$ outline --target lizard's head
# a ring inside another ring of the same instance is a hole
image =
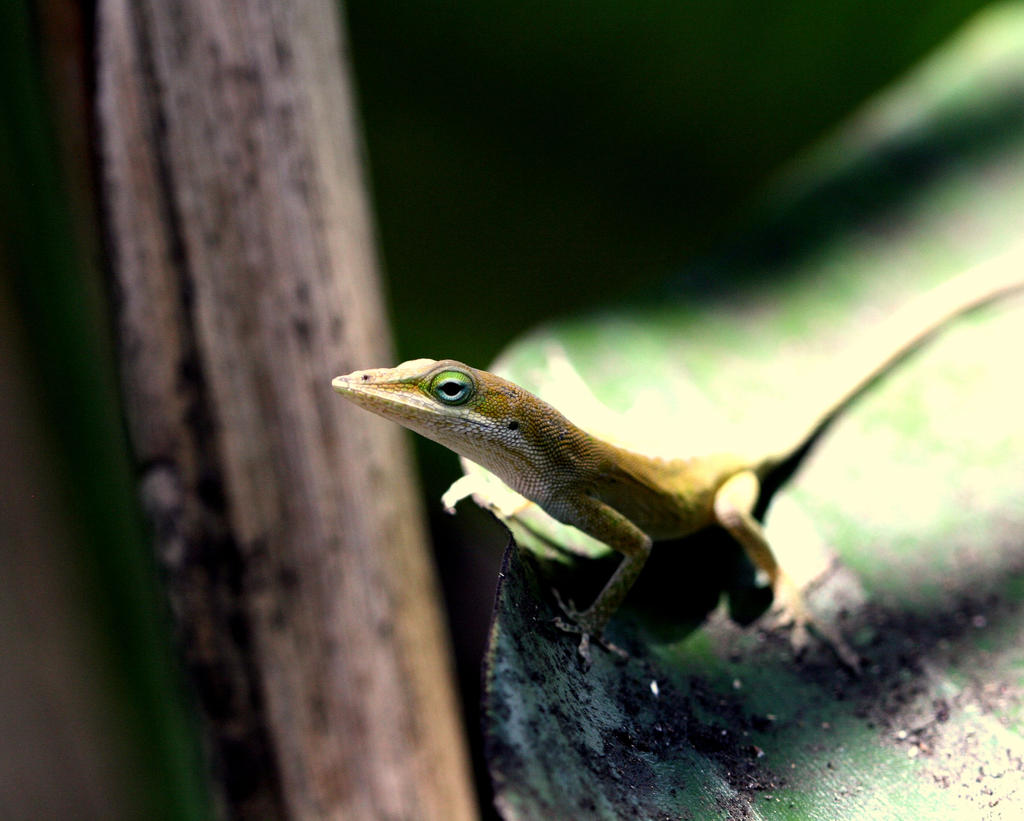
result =
[[[394,368],[357,371],[334,379],[332,383],[334,390],[361,407],[405,426],[502,476],[510,469],[522,470],[535,448],[538,438],[567,423],[561,415],[516,384],[453,360],[418,359],[403,363]],[[536,413],[542,408],[550,413]],[[547,430],[537,430],[539,423]]]

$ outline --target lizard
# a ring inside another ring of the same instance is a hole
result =
[[[1024,256],[1020,249],[961,274],[915,301],[906,316],[897,315],[888,331],[875,335],[862,367],[849,377],[847,387],[822,409],[791,443],[753,455],[724,451],[686,456],[651,456],[635,452],[594,436],[572,422],[556,408],[515,383],[452,359],[414,359],[390,368],[359,370],[332,379],[332,389],[351,402],[435,441],[485,469],[561,523],[574,526],[623,555],[621,561],[591,605],[580,611],[556,598],[571,623],[556,619],[560,626],[580,634],[579,654],[589,666],[591,640],[621,655],[625,653],[603,638],[604,630],[643,569],[655,541],[686,536],[713,525],[724,528],[768,578],[779,623],[792,625],[791,641],[798,650],[807,642],[809,626],[821,635],[850,669],[859,670],[860,658],[835,629],[814,619],[799,589],[780,564],[757,517],[758,501],[766,482],[776,487],[788,479],[828,427],[870,388],[955,319],[1024,289]]]

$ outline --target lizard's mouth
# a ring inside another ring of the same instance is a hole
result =
[[[335,377],[331,382],[333,390],[361,407],[386,417],[398,420],[406,419],[412,413],[434,410],[433,404],[428,398],[410,390],[408,384],[390,379],[383,381],[375,371],[356,371],[350,374]]]
[[[457,453],[487,466],[489,449],[478,453],[474,445],[476,439],[465,432],[474,424],[462,408],[442,406],[420,391],[410,389],[409,383],[386,377],[381,372],[370,370],[335,377],[332,381],[332,388],[351,402],[375,414],[404,426],[451,449]]]
[[[349,396],[356,392],[356,388],[361,377],[361,372],[358,371],[351,374],[337,376],[332,381],[332,388],[337,392],[343,395]]]

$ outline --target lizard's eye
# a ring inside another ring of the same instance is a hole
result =
[[[460,371],[444,371],[433,378],[430,387],[430,392],[443,403],[451,405],[461,405],[470,399],[475,390],[474,382],[470,376]]]

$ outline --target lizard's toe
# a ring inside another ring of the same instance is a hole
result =
[[[846,642],[838,629],[814,616],[806,604],[800,591],[794,585],[781,585],[775,594],[775,600],[768,618],[768,625],[772,628],[788,628],[790,632],[790,643],[796,656],[801,656],[811,643],[810,629],[819,635],[833,650],[841,661],[855,673],[859,674],[861,667],[861,658]]]
[[[570,601],[566,604],[556,590],[552,590],[557,601],[566,618],[557,615],[551,622],[562,631],[581,636],[578,648],[578,653],[585,670],[590,668],[592,661],[590,651],[591,641],[595,642],[606,650],[622,659],[628,659],[629,653],[603,637],[603,625],[595,624],[588,611],[578,612]]]

